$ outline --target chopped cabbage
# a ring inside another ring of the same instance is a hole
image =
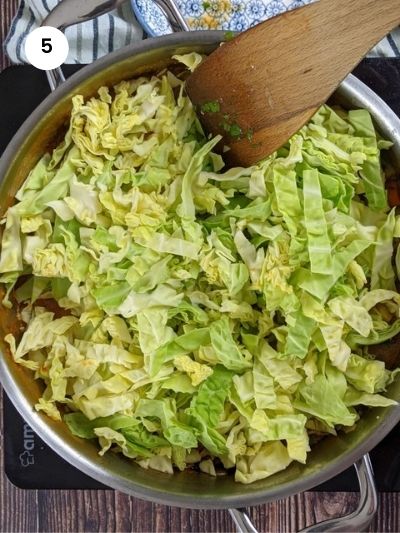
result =
[[[37,162],[5,215],[0,262],[0,280],[4,287],[3,306],[19,305],[26,325],[20,338],[6,337],[16,362],[27,367],[47,385],[36,407],[55,419],[63,419],[75,436],[98,440],[102,454],[113,448],[144,467],[170,473],[190,466],[214,476],[223,467],[234,470],[235,480],[248,484],[286,468],[293,461],[306,463],[312,430],[333,435],[342,427],[352,428],[360,416],[357,406],[388,406],[396,403],[383,394],[395,375],[369,353],[369,347],[400,333],[400,295],[395,291],[400,262],[394,239],[399,236],[400,218],[388,208],[379,151],[391,145],[379,139],[367,110],[344,112],[324,105],[305,126],[274,154],[253,167],[224,169],[222,157],[213,151],[220,138],[206,139],[180,78],[166,70],[159,75],[122,82],[85,102],[82,96],[74,96],[70,124],[63,143]],[[198,53],[175,57],[192,70],[202,60]]]

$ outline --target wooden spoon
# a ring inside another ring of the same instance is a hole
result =
[[[222,134],[225,142],[231,149],[229,155],[231,163],[248,166],[275,151],[309,120],[315,112],[329,97],[345,77],[371,48],[392,29],[400,23],[400,0],[320,0],[315,3],[280,15],[258,25],[225,43],[210,55],[191,75],[187,81],[187,93],[196,107],[206,130],[214,134]]]

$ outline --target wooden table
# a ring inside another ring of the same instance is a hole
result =
[[[2,440],[0,440],[0,532],[93,532],[97,531],[118,532],[177,532],[181,531],[202,532],[228,532],[235,530],[227,511],[193,511],[153,504],[110,490],[49,491],[23,490],[15,488],[4,476],[2,446]],[[270,504],[252,508],[250,512],[255,525],[260,532],[284,532],[295,531],[313,523],[335,516],[350,513],[357,504],[358,495],[354,493],[324,493],[308,492]],[[400,531],[400,494],[386,493],[379,496],[379,510],[371,531],[396,532]],[[0,0],[0,44],[2,44],[18,5],[18,0]],[[10,64],[0,48],[0,71]],[[0,439],[2,434],[2,420],[0,415]],[[0,397],[0,412],[2,407],[2,402]]]

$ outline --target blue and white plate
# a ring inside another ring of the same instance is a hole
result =
[[[236,32],[245,30],[264,20],[288,10],[302,6],[311,2],[313,0],[176,0],[176,4],[192,30],[198,30],[219,29]],[[134,12],[139,22],[149,36],[157,36],[172,33],[172,29],[167,19],[160,8],[151,0],[131,0]]]

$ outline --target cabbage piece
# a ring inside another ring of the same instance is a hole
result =
[[[125,299],[118,305],[103,308],[111,314],[118,314],[126,318],[130,318],[139,313],[153,308],[166,307],[173,307],[178,306],[184,295],[178,293],[174,288],[160,284],[153,291],[144,293],[135,293],[134,291],[130,291]]]
[[[159,400],[153,400],[141,399],[138,403],[135,413],[140,417],[155,417],[160,419],[163,430],[163,435],[172,445],[179,446],[186,448],[195,448],[197,445],[197,439],[192,428],[178,421],[176,417],[176,408],[174,407],[174,403],[171,399]]]
[[[33,168],[15,196],[17,200],[21,201],[24,197],[35,193],[31,192],[33,191],[41,190],[52,178],[54,174],[49,168],[50,158],[50,154],[45,154],[36,164],[34,168]]]
[[[371,276],[371,290],[378,289],[395,290],[395,276],[392,265],[394,231],[395,227],[395,211],[393,208],[386,221],[379,231],[377,237],[377,243],[375,244]]]
[[[346,371],[346,379],[358,390],[371,394],[384,391],[389,380],[389,374],[382,361],[364,359],[363,357],[353,354],[350,358]]]
[[[278,415],[272,418],[267,415],[263,410],[256,409],[253,414],[250,426],[262,434],[266,441],[283,440],[294,438],[301,438],[304,434],[305,425],[307,418],[302,414],[298,414]]]
[[[291,365],[290,360],[281,359],[278,354],[269,344],[265,343],[262,348],[260,356],[261,361],[275,381],[279,384],[279,386],[286,390],[302,381],[302,375]]]
[[[10,208],[7,213],[5,230],[4,230],[2,238],[2,247],[0,261],[0,273],[20,271],[23,271],[22,251],[22,247],[20,233],[20,219],[18,214],[14,208]]]
[[[354,240],[344,249],[334,255],[332,263],[332,274],[314,274],[305,269],[300,269],[293,277],[293,283],[297,283],[301,288],[320,299],[324,300],[335,283],[345,272],[351,262],[370,246],[372,242],[361,240]]]
[[[79,151],[76,147],[72,147],[50,181],[42,188],[37,190],[33,195],[25,196],[22,199],[17,205],[16,209],[19,215],[33,215],[42,213],[47,204],[52,201],[65,197],[69,191],[69,187],[75,175],[75,160],[79,158]]]
[[[198,244],[190,242],[184,239],[170,236],[164,233],[155,233],[140,231],[135,237],[136,243],[160,253],[167,253],[193,259],[197,259],[200,248]]]
[[[326,220],[323,208],[323,202],[319,180],[319,175],[317,170],[307,170],[303,172],[303,193],[304,215],[308,241],[308,249],[311,265],[310,269],[312,273],[330,274],[332,270],[332,261],[331,248]]]
[[[259,287],[261,272],[265,256],[264,250],[261,247],[258,251],[248,240],[242,231],[237,230],[234,237],[234,242],[240,256],[244,262],[249,272],[251,280],[254,286]]]
[[[374,394],[358,391],[350,387],[346,392],[344,397],[344,401],[347,406],[354,406],[363,405],[373,407],[386,407],[394,405],[397,405],[397,402],[389,398],[383,396],[379,394]]]
[[[101,448],[99,455],[103,455],[114,445],[118,446],[122,450],[123,454],[130,458],[151,457],[152,453],[142,446],[129,441],[123,434],[108,427],[98,427],[94,429],[95,436],[98,437]]]
[[[245,455],[238,458],[236,465],[235,480],[247,484],[270,476],[277,472],[285,469],[290,464],[292,460],[289,455],[287,449],[280,441],[264,444],[255,455]]]
[[[253,374],[250,370],[241,375],[237,375],[233,376],[233,382],[238,395],[240,399],[244,404],[250,401],[254,398],[254,389]]]
[[[175,367],[179,370],[187,373],[191,380],[192,385],[196,386],[209,377],[214,371],[209,367],[207,365],[201,364],[191,359],[186,355],[182,355],[174,359],[174,363]]]
[[[210,344],[210,335],[209,328],[200,328],[191,331],[178,337],[176,337],[156,350],[151,356],[150,361],[150,373],[155,376],[161,368],[163,364],[172,360],[179,356],[191,353],[201,347]]]
[[[222,269],[220,273],[222,279],[229,292],[230,296],[236,296],[243,288],[249,279],[249,273],[248,269],[245,264],[241,263],[228,263],[226,269]]]
[[[35,316],[31,320],[26,330],[25,330],[19,343],[15,350],[11,347],[14,358],[18,360],[30,352],[36,351],[46,347],[51,347],[54,343],[58,336],[62,336],[79,321],[76,317],[68,316],[53,320],[55,314],[47,312],[40,308],[36,308]],[[5,338],[9,342],[14,338],[11,334]]]
[[[213,147],[220,141],[221,136],[216,136],[216,137],[201,147],[193,156],[182,180],[181,203],[177,208],[177,212],[182,219],[193,220],[195,219],[195,208],[193,196],[193,187],[195,182],[198,178],[204,164],[204,160]]]
[[[368,151],[366,159],[363,163],[361,173],[369,206],[375,211],[385,210],[387,207],[387,199],[383,181],[383,174],[381,168],[379,157],[379,151],[377,145],[377,137],[371,116],[367,110],[361,109],[359,110],[351,110],[349,113],[349,121],[357,135],[368,140],[372,150]]]
[[[385,322],[386,326],[382,329],[378,330],[373,329],[368,337],[361,336],[355,333],[351,333],[347,336],[347,340],[348,344],[352,347],[359,345],[373,345],[382,343],[391,339],[397,335],[400,331],[400,319],[396,319],[392,324],[388,325]]]
[[[321,325],[320,329],[328,351],[329,357],[333,365],[343,371],[345,371],[347,366],[348,361],[351,354],[351,349],[343,339],[344,322],[339,320],[328,325]]]
[[[365,308],[352,297],[341,296],[330,300],[328,303],[329,308],[335,315],[343,320],[353,329],[366,338],[373,327],[372,318]]]
[[[201,63],[202,59],[203,59],[201,55],[195,52],[191,52],[193,53],[182,54],[182,55],[177,54],[173,56],[173,58],[181,63],[183,63],[190,71],[194,71],[197,66]]]
[[[123,415],[116,415],[109,417],[101,418],[90,420],[83,415],[83,413],[76,412],[64,415],[64,420],[73,434],[80,437],[89,439],[95,437],[94,429],[98,427],[108,427],[116,431],[120,430],[124,428],[139,426],[139,422],[134,418]]]
[[[299,398],[294,402],[294,406],[301,412],[310,414],[324,421],[331,427],[339,424],[345,426],[352,426],[355,422],[357,418],[355,413],[350,411],[343,402],[335,389],[324,375],[318,374],[313,383],[300,385],[298,390]]]
[[[274,409],[276,406],[276,393],[273,380],[265,366],[257,361],[255,361],[253,368],[254,397],[256,406],[260,409],[267,408]]]
[[[212,427],[216,426],[222,413],[225,399],[226,398],[232,382],[232,372],[226,369],[221,366],[217,365],[210,376],[205,380],[192,400],[188,413],[197,418],[202,418],[206,424]]]
[[[273,169],[273,180],[277,203],[279,211],[283,216],[289,231],[294,237],[297,233],[297,227],[296,222],[301,216],[301,205],[296,180],[296,174],[294,171],[290,171],[286,168],[277,167]]]
[[[199,440],[209,450],[216,455],[224,454],[226,451],[226,446],[224,438],[215,430],[223,411],[224,403],[232,383],[232,372],[217,364],[212,374],[201,384],[197,393],[193,398],[189,407],[186,412],[193,425],[197,430]]]
[[[290,458],[304,464],[306,464],[307,454],[311,449],[310,447],[308,434],[305,428],[301,436],[291,437],[287,439],[287,448],[288,454]]]
[[[102,394],[94,398],[89,399],[82,396],[74,400],[74,403],[79,410],[83,412],[88,419],[92,420],[101,417],[107,417],[132,408],[134,400],[134,395],[130,393],[120,393],[120,387],[111,388],[111,389],[109,394]]]
[[[251,362],[246,359],[237,345],[234,340],[230,329],[229,320],[226,316],[212,323],[209,329],[210,340],[216,356],[217,360],[228,369],[238,371],[251,367]]]
[[[285,351],[288,356],[294,356],[303,359],[308,354],[308,350],[312,335],[316,328],[316,323],[312,318],[305,316],[302,312],[298,311],[292,316],[293,324],[289,326],[287,335]]]
[[[174,373],[171,377],[167,379],[162,382],[161,388],[165,389],[169,389],[177,393],[179,392],[183,393],[192,394],[196,391],[196,387],[192,383],[191,378],[186,374],[177,372],[179,373]]]

